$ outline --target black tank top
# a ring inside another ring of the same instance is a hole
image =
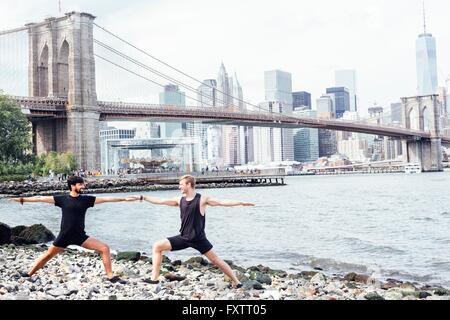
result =
[[[205,229],[205,216],[201,214],[200,209],[200,202],[201,196],[198,192],[193,199],[189,201],[186,200],[186,197],[182,197],[180,201],[180,210],[181,226],[180,231],[181,237],[189,241],[202,240],[206,238]]]

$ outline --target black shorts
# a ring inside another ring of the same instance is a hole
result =
[[[53,243],[54,247],[64,248],[68,247],[70,245],[75,245],[80,246],[90,237],[85,234],[68,234],[70,235],[64,234],[59,234],[58,236]]]
[[[205,254],[213,248],[213,246],[206,238],[198,240],[187,240],[181,237],[181,235],[176,236],[167,238],[169,241],[171,245],[172,249],[171,251],[176,251],[185,249],[189,247],[193,248],[200,252],[201,254]]]

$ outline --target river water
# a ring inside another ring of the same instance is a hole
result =
[[[223,199],[234,199],[255,202],[256,207],[209,207],[206,212],[206,233],[219,256],[244,266],[261,264],[291,272],[320,268],[329,273],[362,272],[381,279],[390,277],[405,280],[450,286],[450,172],[408,175],[404,174],[391,174],[287,177],[287,186],[219,189],[198,189],[199,193]],[[86,221],[87,233],[109,244],[113,250],[136,250],[151,253],[151,243],[159,239],[178,234],[180,224],[178,208],[158,206],[145,202],[102,204],[88,210]],[[57,235],[61,216],[59,208],[47,204],[27,203],[23,206],[0,198],[0,221],[11,226],[42,223]],[[199,254],[191,248],[180,252],[167,253],[171,259],[182,259]],[[143,192],[158,197],[173,197],[179,195],[178,191]],[[113,194],[121,197],[127,194]]]

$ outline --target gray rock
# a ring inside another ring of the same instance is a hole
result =
[[[369,292],[371,293],[367,293],[364,297],[365,299],[370,300],[386,300],[376,292]]]
[[[363,283],[367,283],[370,277],[368,275],[358,274],[357,274],[353,272],[346,275],[345,275],[344,279],[348,281],[351,281]]]
[[[175,260],[171,262],[172,266],[178,266],[182,265],[182,261],[180,260]]]
[[[178,275],[171,273],[167,273],[163,276],[170,281],[182,281],[186,279],[186,278],[187,277]]]
[[[418,298],[421,299],[425,299],[430,296],[432,296],[429,292],[421,291],[420,293],[419,291]]]
[[[184,264],[188,265],[194,265],[194,264],[198,265],[207,266],[209,263],[202,257],[193,257],[184,262]]]
[[[53,241],[55,238],[54,234],[43,225],[41,224],[35,224],[23,230],[18,236],[19,237],[24,239],[24,240],[29,242],[29,244],[36,244],[50,242],[48,241]]]
[[[126,252],[119,252],[116,257],[116,260],[121,261],[119,260],[131,261],[136,262],[140,260],[141,254],[140,252],[133,251],[130,251]]]
[[[250,280],[243,283],[243,288],[247,290],[254,289],[258,290],[262,290],[263,288],[262,284],[257,281],[253,280]]]
[[[28,227],[21,225],[11,228],[11,236],[19,236],[22,231],[23,231]]]
[[[256,277],[256,279],[255,280],[263,284],[271,285],[272,284],[272,280],[270,276],[267,274],[259,273]]]
[[[445,289],[443,288],[439,288],[434,291],[434,294],[440,296],[449,296],[450,294],[450,290]]]
[[[399,289],[395,288],[391,289],[390,288],[384,296],[385,299],[388,300],[400,300],[403,298],[403,294],[402,293]]]
[[[7,225],[3,223],[0,223],[0,245],[2,245],[10,243],[11,235],[11,228]]]
[[[321,287],[325,285],[326,283],[326,278],[323,274],[319,273],[316,274],[310,279],[310,283],[316,286]]]
[[[61,288],[55,288],[57,289],[52,289],[48,291],[47,290],[47,294],[52,295],[50,296],[56,297],[70,295],[70,292]]]

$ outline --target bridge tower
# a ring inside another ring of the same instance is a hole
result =
[[[97,104],[95,77],[95,63],[93,47],[93,22],[96,17],[87,13],[70,12],[63,17],[55,18],[48,18],[44,22],[27,24],[29,41],[29,65],[28,70],[29,96],[36,97],[50,97],[67,99],[67,119],[33,120],[33,133],[35,150],[38,155],[51,151],[64,152],[73,152],[79,168],[87,170],[100,169],[99,120],[100,113]]]
[[[440,104],[438,95],[428,95],[426,96],[419,96],[406,98],[402,98],[402,116],[403,124],[407,129],[416,130],[429,131],[431,136],[430,139],[423,139],[418,138],[414,140],[402,140],[404,162],[415,162],[420,164],[423,172],[430,172],[443,171],[440,131]]]

